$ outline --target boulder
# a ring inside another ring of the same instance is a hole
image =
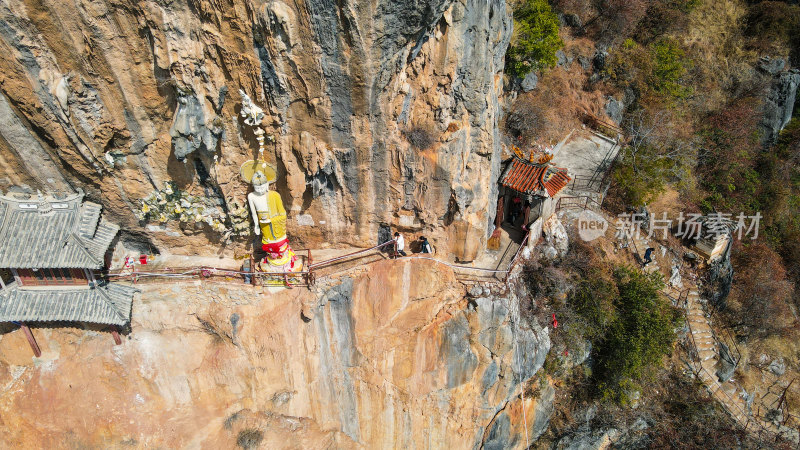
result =
[[[592,67],[593,61],[593,60],[588,57],[589,56],[579,55],[577,58],[579,64],[584,71],[588,71]]]
[[[520,85],[523,91],[526,92],[533,91],[531,90],[535,89],[538,83],[538,77],[535,72],[531,71],[525,77],[522,81]]]
[[[572,57],[567,55],[563,50],[557,50],[556,53],[557,62],[557,66],[562,67],[565,69],[569,68],[573,61]]]
[[[563,257],[567,252],[569,248],[569,238],[566,229],[558,218],[554,213],[543,225],[543,235],[546,243],[554,249],[558,258]]]
[[[683,286],[682,279],[678,265],[674,265],[671,270],[671,274],[668,283],[671,286],[678,288],[682,288]]]
[[[772,361],[768,367],[771,372],[778,376],[782,376],[786,371],[786,365],[783,358],[779,358]]]
[[[615,441],[619,434],[618,430],[613,428],[606,430],[582,430],[578,432],[564,436],[558,441],[554,447],[559,450],[598,450],[607,448]]]
[[[623,114],[625,107],[622,101],[620,101],[610,96],[607,101],[605,108],[605,111],[609,118],[617,124],[621,123],[623,119]]]
[[[768,56],[764,56],[760,58],[758,64],[758,68],[764,72],[771,75],[775,75],[779,73],[784,69],[785,65],[785,61],[781,58],[777,58],[773,59]]]
[[[732,355],[728,346],[725,343],[719,342],[720,347],[718,369],[716,374],[720,382],[724,383],[731,379],[739,362],[732,356]]]
[[[547,429],[550,423],[554,410],[555,390],[553,386],[549,383],[542,390],[534,411],[535,411],[535,415],[533,421],[531,437],[534,440],[538,439]]]

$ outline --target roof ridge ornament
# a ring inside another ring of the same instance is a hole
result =
[[[50,212],[53,210],[52,206],[45,196],[43,195],[41,191],[37,189],[37,196],[38,198],[37,209],[40,214],[45,214]]]

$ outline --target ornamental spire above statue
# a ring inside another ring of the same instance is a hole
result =
[[[240,89],[242,100],[241,114],[245,124],[252,127],[259,144],[258,159],[246,161],[241,167],[240,174],[245,182],[253,183],[253,191],[248,194],[247,198],[254,224],[254,232],[256,236],[261,236],[261,250],[266,251],[266,256],[258,263],[256,270],[263,272],[282,273],[302,271],[302,263],[296,256],[289,244],[286,227],[287,221],[287,214],[279,193],[270,189],[270,184],[277,180],[277,173],[273,165],[267,163],[264,157],[264,131],[261,127],[261,123],[264,117],[264,112]]]

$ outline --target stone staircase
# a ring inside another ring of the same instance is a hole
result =
[[[747,402],[739,393],[743,392],[733,380],[721,383],[716,374],[719,361],[719,354],[716,341],[712,330],[710,322],[702,308],[701,297],[695,286],[692,286],[686,298],[684,306],[691,339],[696,352],[696,360],[691,363],[692,368],[698,378],[705,386],[716,400],[720,402],[737,422],[744,426],[751,419]]]
[[[711,322],[705,313],[701,296],[694,282],[683,278],[682,292],[688,291],[685,296],[676,295],[676,289],[667,286],[662,293],[684,310],[692,344],[696,353],[687,364],[711,394],[745,430],[773,439],[779,435],[796,443],[800,441],[797,430],[767,421],[753,414],[744,395],[745,391],[732,379],[726,382],[720,382],[716,374],[719,362],[719,354],[717,341],[711,326]],[[646,250],[652,243],[638,231],[628,242],[628,250],[636,256],[637,263],[642,264]],[[653,253],[653,261],[641,269],[645,272],[650,273],[660,271],[657,255],[660,245],[651,245],[656,249]]]

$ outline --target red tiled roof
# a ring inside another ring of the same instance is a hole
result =
[[[534,164],[513,158],[510,167],[500,182],[504,186],[523,193],[546,190],[548,195],[552,197],[562,190],[571,180],[565,169],[545,164]]]

